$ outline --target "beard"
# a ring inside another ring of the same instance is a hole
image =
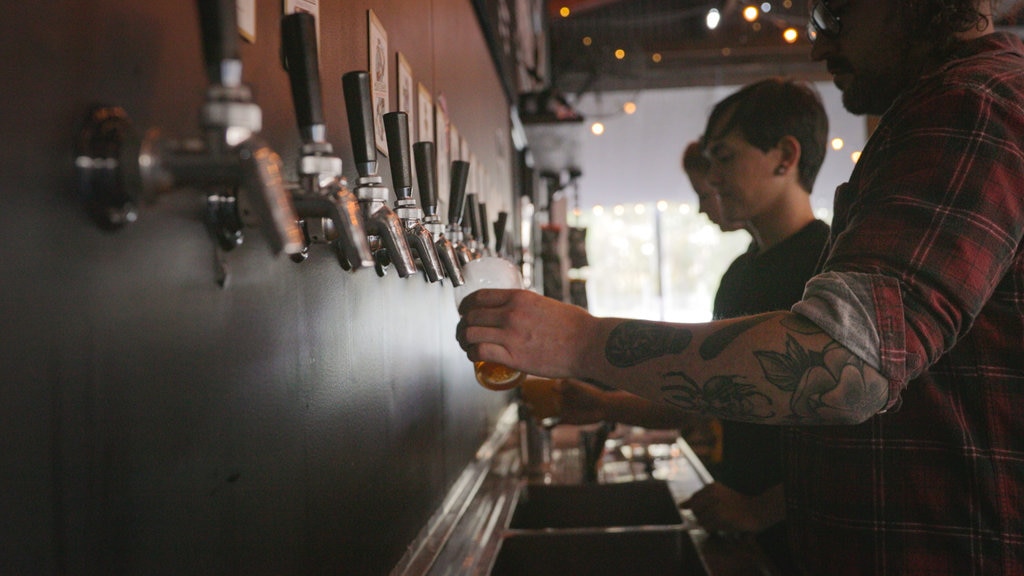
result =
[[[903,30],[894,30],[888,38],[889,46],[881,48],[861,61],[858,66],[842,57],[828,63],[829,70],[836,76],[836,82],[842,93],[842,101],[845,108],[853,114],[881,115],[888,109],[900,94],[912,86],[922,74],[929,62],[927,46],[916,42]],[[845,76],[842,87],[838,73]]]
[[[864,114],[881,115],[888,109],[896,98],[908,85],[907,78],[901,73],[893,69],[877,73],[869,73],[863,72],[853,74],[846,87],[839,87],[842,92],[842,103],[849,112],[859,115]]]

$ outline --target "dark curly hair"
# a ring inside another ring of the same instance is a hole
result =
[[[989,17],[979,9],[979,0],[904,0],[895,3],[898,21],[908,25],[908,34],[911,39],[922,40],[933,44],[935,53],[944,55],[955,43],[957,34],[969,31],[973,28],[980,29],[984,28]],[[991,0],[992,10],[995,14],[1000,0]]]

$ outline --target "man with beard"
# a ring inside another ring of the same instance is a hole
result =
[[[583,310],[525,291],[480,291],[463,301],[457,336],[470,359],[496,361],[545,377],[573,377],[612,386],[690,410],[745,421],[791,425],[785,449],[787,514],[792,542],[809,574],[1024,574],[1024,356],[1024,77],[1024,45],[1018,37],[995,31],[988,0],[816,0],[810,7],[815,59],[825,61],[849,111],[883,115],[848,182],[836,191],[833,227],[820,272],[807,283],[803,299],[789,311],[689,325],[593,317]]]

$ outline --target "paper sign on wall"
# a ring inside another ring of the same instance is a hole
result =
[[[383,115],[388,112],[389,93],[388,76],[388,55],[387,35],[383,26],[372,10],[368,10],[369,64],[370,87],[375,133],[375,143],[377,148],[382,154],[387,155],[386,137],[383,122]]]
[[[418,83],[418,141],[434,141],[434,126],[433,99],[428,89],[422,83]]]
[[[237,0],[236,5],[236,16],[239,32],[242,38],[251,43],[255,43],[256,39],[256,19],[255,0]]]

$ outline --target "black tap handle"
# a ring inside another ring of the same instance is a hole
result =
[[[484,248],[488,246],[490,242],[490,232],[488,226],[488,219],[486,205],[484,202],[479,202],[479,214],[480,234],[479,238],[483,244]]]
[[[409,154],[409,130],[407,113],[401,111],[384,113],[383,119],[387,144],[389,160],[395,192],[398,200],[408,199],[412,197],[412,172]]]
[[[197,4],[201,30],[203,54],[209,80],[213,84],[224,84],[221,63],[226,60],[239,60],[236,4],[234,0],[198,0]]]
[[[497,220],[493,223],[495,236],[495,248],[498,253],[502,252],[504,248],[504,236],[506,232],[508,213],[504,211],[498,211]]]
[[[437,214],[437,186],[436,163],[436,151],[433,141],[421,141],[413,144],[413,152],[422,208],[426,216],[433,216]]]
[[[374,121],[369,81],[369,74],[365,71],[352,71],[343,75],[343,88],[353,149],[357,170],[360,176],[371,176],[377,174],[377,159],[375,141]]]
[[[305,12],[295,12],[284,17],[281,24],[283,65],[289,76],[296,116],[300,130],[305,134],[310,126],[324,124],[321,81],[319,71],[318,46],[317,42],[315,16]]]
[[[466,186],[468,179],[469,163],[462,160],[453,160],[451,167],[450,181],[449,216],[448,221],[449,225],[461,225],[465,208]]]
[[[469,222],[470,233],[473,238],[479,240],[481,236],[480,233],[480,214],[477,193],[466,193],[466,206],[465,208]]]

